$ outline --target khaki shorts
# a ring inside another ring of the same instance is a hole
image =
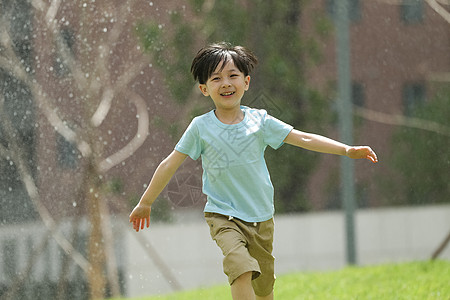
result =
[[[253,272],[252,285],[256,295],[263,297],[269,295],[273,290],[275,280],[274,269],[274,257],[272,257],[274,225],[273,219],[258,223],[250,223],[234,218],[230,220],[228,216],[215,213],[210,213],[206,212],[205,217],[206,221],[210,228],[210,233],[212,238],[221,249],[224,256],[223,265],[224,272],[228,277],[230,285],[241,275],[247,272]]]

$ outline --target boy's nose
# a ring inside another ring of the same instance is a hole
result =
[[[224,81],[222,85],[224,87],[230,87],[231,85],[232,84],[227,81]]]

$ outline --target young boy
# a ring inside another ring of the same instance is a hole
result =
[[[201,157],[203,170],[203,191],[207,196],[207,201],[204,211],[211,235],[224,254],[223,269],[229,280],[233,299],[273,299],[274,271],[274,259],[272,255],[273,233],[273,188],[264,158],[264,150],[268,145],[276,149],[285,143],[314,151],[347,156],[354,159],[365,158],[377,163],[377,157],[370,147],[352,147],[322,136],[299,131],[287,124],[268,115],[266,111],[241,106],[241,100],[250,83],[250,72],[257,63],[256,57],[247,49],[225,43],[211,44],[200,50],[193,61],[191,71],[203,95],[211,98],[215,106],[214,110],[193,119],[173,151],[157,168],[149,185],[139,202],[132,212],[129,219],[136,231],[149,226],[151,206],[188,155],[195,160]]]

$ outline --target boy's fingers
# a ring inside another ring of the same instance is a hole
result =
[[[133,229],[137,231],[137,232],[140,230],[150,226],[150,212],[146,210],[141,209],[137,209],[135,208],[129,217],[129,222],[133,224]]]
[[[134,222],[137,218],[136,215],[135,210],[133,210],[129,216],[129,221],[130,223]]]
[[[134,219],[133,222],[133,229],[137,231],[138,232],[140,228],[140,220],[138,219]]]
[[[363,158],[367,159],[373,162],[373,163],[377,163],[378,161],[377,157],[375,153],[370,147],[365,146],[361,146],[359,147],[355,147],[351,148],[348,152],[348,156],[354,159],[358,159]]]
[[[374,163],[378,162],[377,156],[374,151],[370,148],[369,149],[369,156],[372,162]]]
[[[137,219],[136,228],[137,233],[140,229],[142,220],[141,222],[140,218],[138,221]]]
[[[140,230],[144,229],[145,227],[149,228],[150,223],[150,219],[149,217],[147,218],[134,218],[131,222],[133,223],[133,227],[137,232]]]
[[[362,147],[356,148],[357,152],[359,152],[359,155],[356,156],[356,158],[365,158],[370,160],[374,163],[376,163],[378,161],[375,153],[370,147],[364,146],[366,147]]]

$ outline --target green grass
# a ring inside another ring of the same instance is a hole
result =
[[[389,299],[421,300],[436,299],[450,300],[450,261],[429,261],[425,262],[419,262],[362,267],[348,267],[338,271],[328,272],[305,272],[278,276],[275,288],[275,300],[281,300],[312,299],[316,300],[325,299],[342,299],[346,300],[357,299],[372,299],[376,300]],[[131,300],[201,300],[205,299],[222,300],[231,300],[229,287],[225,285],[160,296],[154,296],[142,298],[134,298]]]

